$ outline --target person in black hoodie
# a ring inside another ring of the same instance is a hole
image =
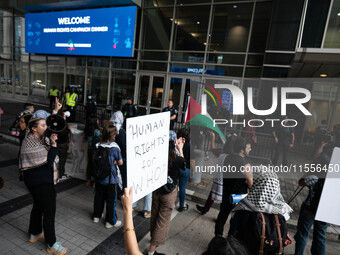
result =
[[[28,124],[29,133],[24,139],[21,148],[19,162],[19,167],[23,173],[24,182],[33,197],[33,207],[31,212],[29,229],[30,237],[29,242],[34,243],[45,235],[45,240],[47,243],[47,252],[51,254],[63,254],[67,253],[68,249],[62,246],[60,242],[56,242],[55,227],[56,199],[56,193],[54,185],[58,182],[58,171],[57,169],[58,159],[57,155],[58,151],[56,142],[58,138],[57,134],[52,134],[49,139],[44,135],[47,128],[45,119],[41,118],[32,118]]]

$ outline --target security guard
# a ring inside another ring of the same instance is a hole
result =
[[[170,130],[173,130],[174,124],[177,117],[177,115],[178,111],[173,107],[173,102],[174,101],[170,100],[168,102],[168,107],[164,108],[162,112],[165,112],[170,111]]]
[[[66,93],[66,105],[67,111],[69,111],[71,115],[70,116],[68,121],[70,122],[74,122],[76,119],[76,107],[78,99],[78,94],[76,92],[76,88],[72,88],[72,93]]]
[[[124,118],[123,129],[126,130],[126,119],[131,117],[135,117],[138,116],[138,110],[137,105],[133,104],[133,97],[128,95],[126,104],[122,107],[122,111]]]
[[[50,106],[51,109],[53,105],[53,104],[58,96],[59,90],[55,88],[57,87],[53,86],[52,89],[49,90]]]

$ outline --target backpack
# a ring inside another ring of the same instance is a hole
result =
[[[237,233],[235,237],[244,242],[247,246],[250,252],[254,254],[274,255],[283,253],[283,247],[285,246],[285,242],[287,238],[287,226],[285,218],[281,215],[275,214],[270,214],[258,212],[241,211],[237,211],[234,216],[236,221],[237,221],[235,226],[233,221],[230,228],[237,229]]]
[[[92,172],[92,176],[96,178],[97,179],[103,179],[107,177],[107,176],[111,176],[111,166],[109,160],[109,153],[110,149],[109,148],[105,148],[101,146],[99,146],[93,150],[92,157],[92,166],[91,170]]]
[[[24,113],[18,116],[10,128],[10,135],[19,137],[25,131],[27,127],[26,118],[32,116],[32,113],[30,112],[26,112],[28,113]]]

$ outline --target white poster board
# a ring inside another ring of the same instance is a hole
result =
[[[71,129],[70,139],[68,147],[67,157],[65,167],[65,173],[73,178],[77,178],[82,180],[86,180],[86,172],[88,161],[88,141],[84,137],[84,131],[79,130],[75,128]]]
[[[340,225],[340,219],[339,215],[340,209],[340,168],[340,148],[336,147],[333,151],[329,167],[325,181],[321,196],[316,215],[315,219],[321,221],[337,225]]]
[[[137,201],[146,195],[164,185],[167,181],[169,136],[170,112],[165,112],[137,117],[127,119],[126,129],[127,145],[127,187],[133,187],[133,202]]]

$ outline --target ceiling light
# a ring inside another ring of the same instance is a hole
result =
[[[237,8],[237,5],[233,5],[233,8]]]
[[[320,74],[320,77],[327,77],[327,74]]]
[[[336,15],[339,16],[340,16],[340,12]]]
[[[200,23],[198,20],[197,22],[198,26]]]

